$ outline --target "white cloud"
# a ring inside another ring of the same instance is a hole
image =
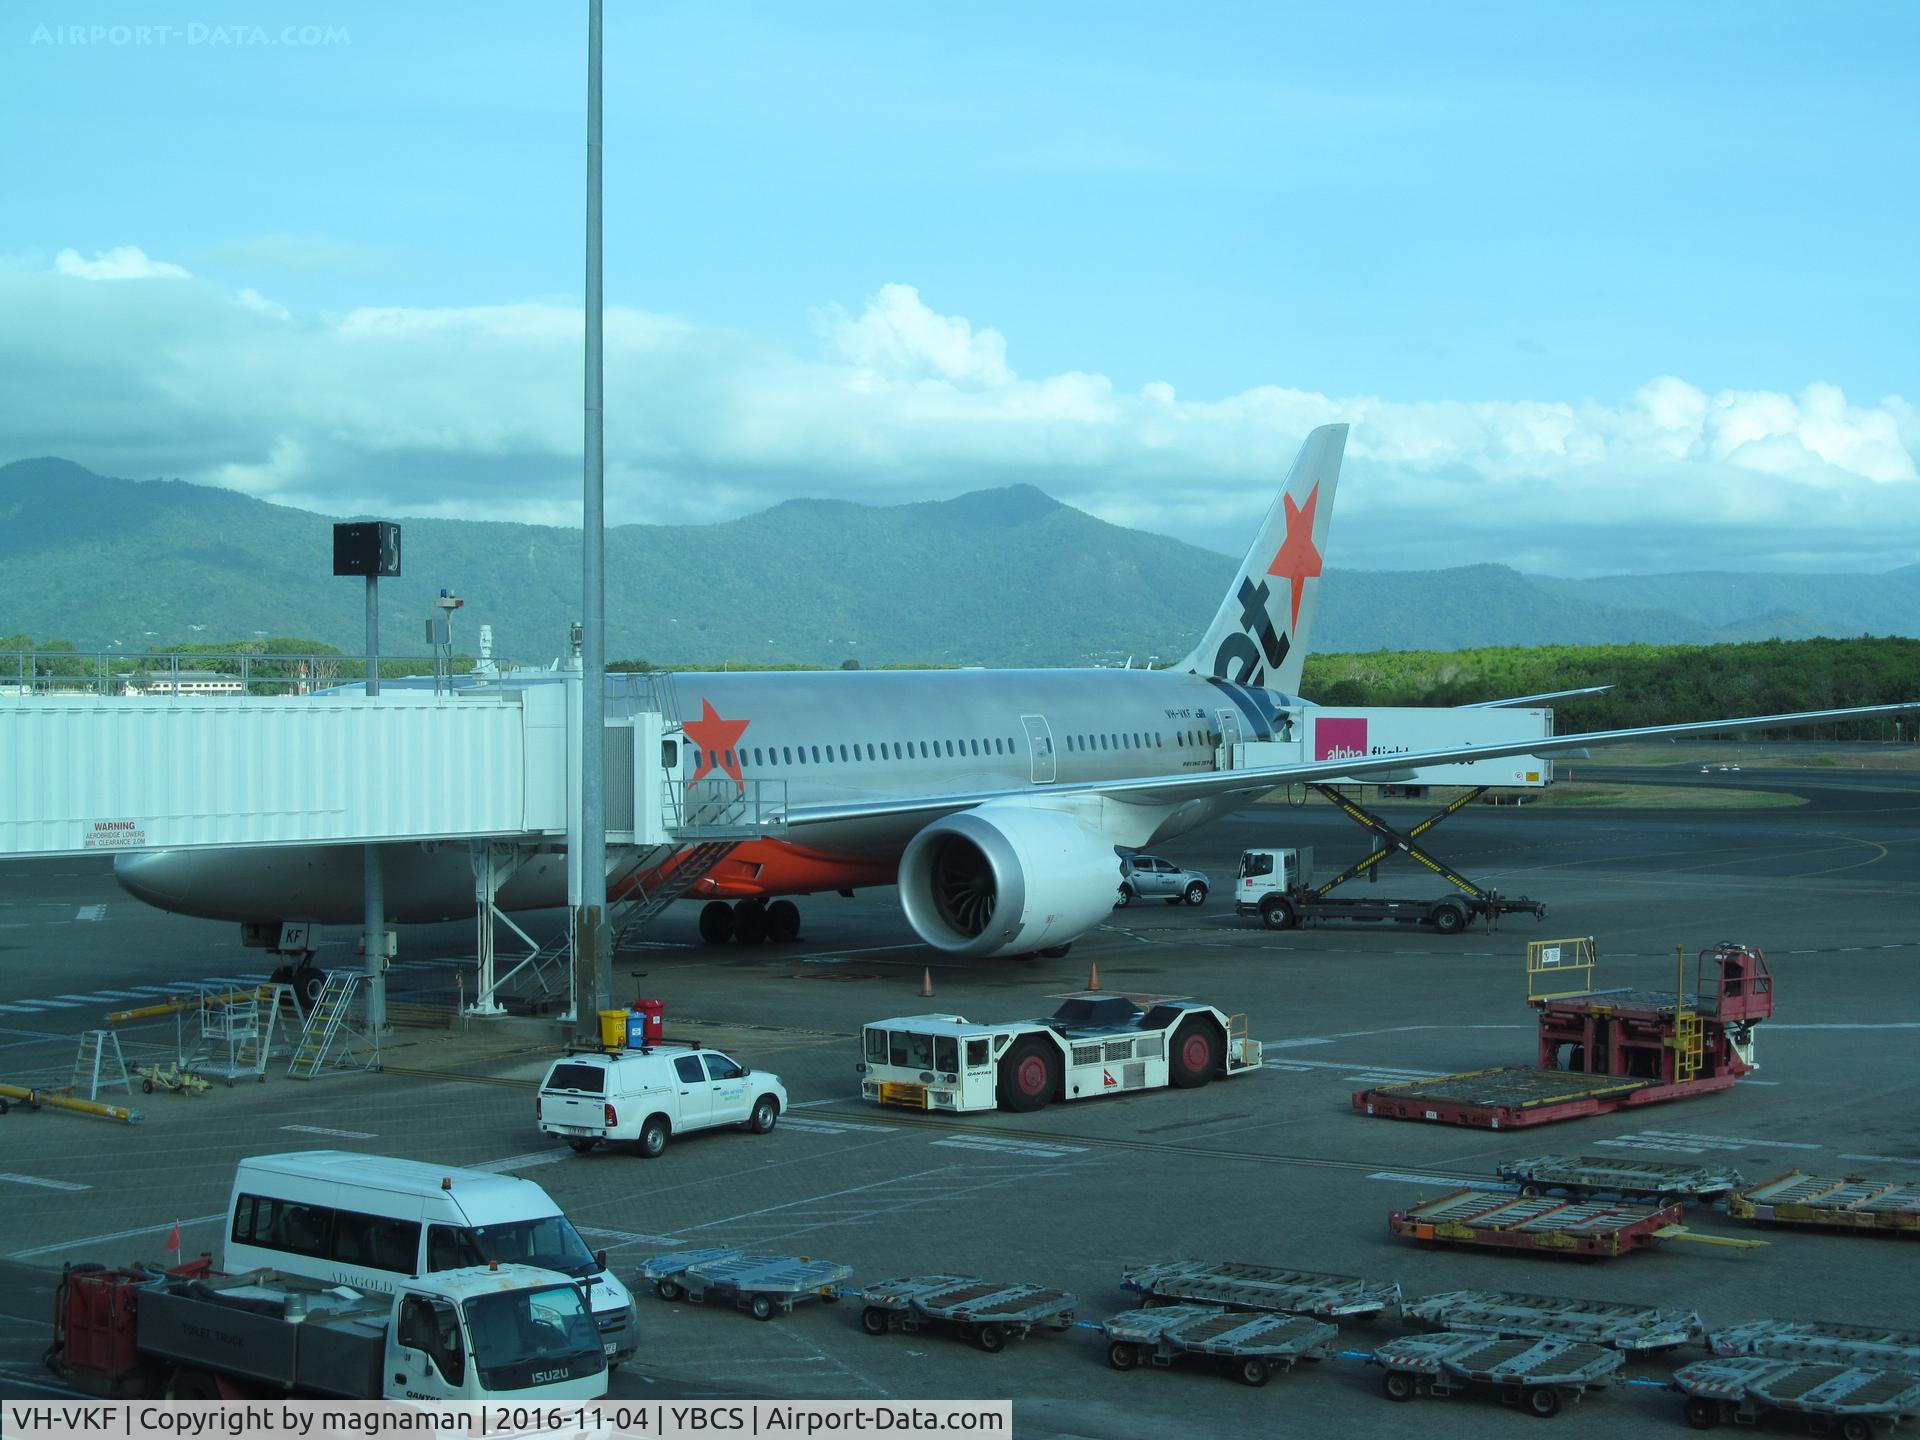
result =
[[[88,280],[171,279],[189,279],[189,272],[181,266],[151,259],[138,247],[122,246],[96,255],[93,260],[84,260],[76,250],[69,248],[61,250],[56,257],[55,268],[59,274]]]
[[[833,306],[819,314],[820,354],[802,357],[764,340],[626,308],[607,314],[609,519],[693,523],[723,519],[805,494],[891,504],[1023,481],[1106,518],[1238,553],[1307,429],[1335,419],[1354,423],[1333,535],[1333,563],[1348,568],[1422,568],[1487,560],[1570,574],[1726,567],[1864,569],[1913,563],[1920,526],[1920,416],[1899,396],[1863,405],[1818,382],[1793,393],[1709,390],[1667,375],[1618,400],[1411,402],[1258,385],[1218,400],[1181,399],[1161,381],[1124,393],[1098,373],[1022,377],[1010,366],[1003,334],[931,308],[911,285],[885,285],[854,315]],[[0,268],[0,375],[15,402],[0,410],[0,459],[58,453],[110,474],[180,476],[330,513],[450,514],[562,524],[578,514],[581,314],[540,302],[454,308],[369,307],[342,315],[293,314],[249,289],[232,294],[200,280],[162,286],[73,285],[70,276],[184,275],[130,247],[88,261],[64,251],[53,272]]]

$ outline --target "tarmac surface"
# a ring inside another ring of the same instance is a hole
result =
[[[659,1250],[724,1244],[842,1260],[861,1284],[927,1270],[1031,1281],[1075,1292],[1082,1322],[1131,1306],[1118,1281],[1128,1265],[1177,1258],[1241,1260],[1399,1281],[1408,1297],[1476,1287],[1688,1307],[1716,1326],[1769,1316],[1914,1326],[1920,1240],[1754,1229],[1695,1208],[1691,1228],[1772,1241],[1752,1252],[1676,1243],[1601,1263],[1412,1246],[1387,1234],[1386,1212],[1473,1182],[1491,1187],[1499,1160],[1556,1151],[1733,1165],[1752,1182],[1789,1170],[1920,1178],[1920,773],[1807,768],[1700,774],[1697,767],[1580,767],[1581,779],[1784,790],[1806,800],[1792,809],[1647,811],[1472,807],[1425,837],[1440,855],[1480,883],[1549,902],[1550,914],[1445,938],[1418,927],[1344,924],[1273,933],[1232,914],[1230,878],[1243,845],[1312,844],[1325,874],[1362,852],[1363,834],[1325,806],[1255,805],[1162,851],[1216,880],[1201,908],[1136,904],[1056,959],[952,962],[914,941],[891,890],[805,900],[802,939],[786,946],[702,946],[690,904],[659,921],[650,944],[616,958],[617,988],[666,999],[668,1037],[710,1043],[784,1079],[795,1105],[770,1136],[725,1130],[679,1138],[658,1161],[603,1150],[579,1157],[536,1132],[532,1088],[554,1051],[529,1035],[449,1022],[456,984],[471,988],[471,925],[403,929],[383,1071],[214,1087],[207,1095],[134,1094],[139,1126],[19,1107],[0,1119],[0,1394],[61,1393],[41,1366],[52,1282],[62,1262],[157,1259],[176,1221],[188,1254],[217,1249],[234,1162],[250,1153],[341,1147],[524,1174],[545,1187],[624,1277]],[[731,1309],[664,1303],[635,1285],[643,1348],[612,1383],[614,1395],[893,1398],[1012,1397],[1019,1434],[1141,1437],[1256,1424],[1262,1433],[1480,1434],[1534,1423],[1488,1396],[1388,1405],[1375,1367],[1340,1358],[1247,1389],[1200,1365],[1119,1375],[1093,1330],[1039,1334],[990,1357],[946,1332],[866,1337],[855,1304],[811,1305],[762,1325]],[[1601,987],[1672,988],[1675,954],[1731,939],[1763,947],[1775,976],[1778,1016],[1758,1032],[1759,1073],[1724,1094],[1508,1134],[1362,1118],[1351,1093],[1395,1079],[1533,1062],[1533,1016],[1524,1003],[1526,940],[1590,934],[1599,942]],[[940,1119],[868,1106],[856,1097],[861,1024],[936,1009],[987,1021],[1050,1013],[1098,964],[1103,992],[1189,995],[1249,1016],[1267,1068],[1205,1087]],[[103,861],[0,864],[0,1081],[65,1084],[78,1031],[185,980],[256,977],[268,968],[227,926],[152,912],[119,891]],[[1570,1435],[1624,1435],[1683,1426],[1677,1394],[1639,1385],[1593,1394],[1555,1422]],[[1438,896],[1443,882],[1404,864],[1383,866],[1376,894]],[[173,1053],[172,1021],[128,1028],[131,1058]],[[1404,1332],[1393,1321],[1347,1328],[1345,1347],[1365,1351]],[[1626,1374],[1657,1381],[1700,1352],[1630,1360]],[[351,938],[331,938],[321,963],[354,964]],[[1763,1428],[1805,1433],[1780,1416]]]

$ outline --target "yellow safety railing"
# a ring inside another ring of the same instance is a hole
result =
[[[1597,951],[1592,937],[1530,941],[1527,948],[1528,1002],[1542,1001],[1590,992],[1597,963]]]

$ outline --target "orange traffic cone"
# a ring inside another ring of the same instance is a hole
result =
[[[931,978],[930,967],[924,967],[923,972],[923,982],[919,993],[922,998],[932,998],[934,994]]]
[[[1098,975],[1097,962],[1092,962],[1090,966],[1089,979],[1086,987],[1089,992],[1097,992],[1101,989]]]

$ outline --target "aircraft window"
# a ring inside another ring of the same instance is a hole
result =
[[[928,742],[923,740],[919,742],[919,752],[920,758],[929,758]]]
[[[821,758],[820,751],[818,746],[812,746],[812,758],[815,763],[821,763]]]
[[[1009,736],[1007,743],[1008,753],[1011,754],[1017,753],[1015,740]]]
[[[794,762],[791,747],[782,747],[782,751],[784,758],[784,763],[790,765]]]
[[[753,751],[753,763],[757,766],[762,765],[762,753],[760,747],[755,747]]]
[[[992,741],[993,753],[997,755],[1002,753],[1001,746],[1001,740],[996,736]]]
[[[874,743],[869,742],[866,746],[868,760],[871,761],[876,758]]]
[[[718,767],[719,763],[719,757],[717,751],[709,749],[707,752],[707,764],[709,769]]]
[[[848,761],[849,757],[847,747],[844,743],[839,746],[840,759],[844,762]]]
[[[954,743],[951,739],[945,742],[945,752],[948,757],[952,757],[955,753]]]
[[[1050,734],[1044,741],[1046,753],[1050,754],[1054,753],[1054,746]]]
[[[902,747],[901,743],[897,741],[893,743],[893,755],[896,760],[903,758]]]
[[[725,753],[725,764],[726,768],[731,769],[734,767],[735,761],[734,751],[730,748]]]
[[[970,741],[972,754],[978,756],[981,752],[980,741],[975,738]]]
[[[1107,750],[1109,747],[1109,736],[1103,735],[1099,737],[1101,750]]]

